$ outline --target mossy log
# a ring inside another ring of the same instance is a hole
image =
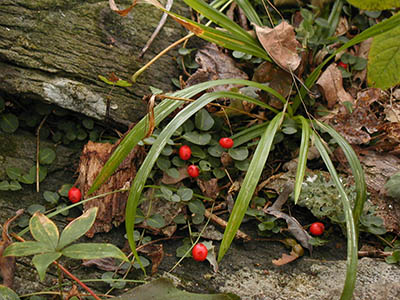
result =
[[[163,13],[151,5],[141,4],[136,6],[127,17],[121,17],[109,8],[108,1],[92,0],[1,0],[0,5],[0,93],[12,97],[26,98],[54,103],[60,106],[101,120],[105,118],[108,96],[111,103],[110,116],[114,121],[125,124],[136,121],[145,114],[146,106],[141,100],[144,94],[150,94],[149,85],[167,91],[174,89],[170,79],[179,76],[174,59],[176,52],[172,52],[162,58],[138,79],[137,83],[128,88],[112,87],[98,79],[99,75],[107,76],[113,72],[120,78],[126,80],[157,53],[184,35],[185,31],[179,24],[169,19],[142,60],[138,58],[142,49],[156,27]],[[176,0],[171,10],[186,15],[189,10],[181,0]],[[126,7],[132,2],[126,0],[117,2],[121,8]]]

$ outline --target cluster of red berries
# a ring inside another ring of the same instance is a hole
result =
[[[179,152],[179,157],[183,160],[189,160],[191,156],[192,152],[190,147],[186,145],[184,145],[180,147]],[[221,138],[219,141],[220,146],[226,149],[232,148],[234,144],[233,140],[231,138],[225,137],[226,138]],[[198,167],[196,165],[192,164],[187,167],[187,171],[190,177],[194,177],[192,178],[198,177],[200,172]]]

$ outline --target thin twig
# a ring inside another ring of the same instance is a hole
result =
[[[164,12],[155,30],[150,38],[147,42],[145,46],[142,50],[140,56],[139,54],[139,58],[143,57],[143,56],[150,46],[164,25],[167,19],[168,15],[168,13],[166,12]],[[166,11],[170,11],[173,4],[173,0],[168,0],[168,1],[165,8]]]
[[[42,127],[48,116],[47,114],[42,120],[37,129],[36,134],[37,143],[36,144],[36,190],[39,194],[40,189],[39,186],[39,180],[40,176],[39,172],[40,168],[39,160],[40,142],[40,131]]]

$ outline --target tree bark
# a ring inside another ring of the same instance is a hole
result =
[[[13,97],[20,97],[54,103],[62,107],[76,111],[101,120],[105,118],[108,96],[111,102],[110,117],[117,122],[127,124],[138,120],[146,111],[146,106],[141,100],[144,94],[150,94],[149,85],[167,91],[174,89],[170,79],[179,76],[174,59],[175,52],[162,58],[138,79],[137,83],[128,88],[112,87],[101,81],[97,76],[102,75],[106,77],[113,71],[120,79],[128,80],[132,74],[157,53],[185,34],[184,29],[170,18],[142,60],[137,59],[141,50],[157,25],[162,13],[152,6],[144,4],[137,5],[127,17],[121,17],[109,8],[108,1],[92,0],[85,1],[77,0],[1,0],[0,5],[0,93]],[[187,13],[188,9],[181,0],[176,0],[171,10],[183,14]],[[120,8],[127,7],[132,1],[117,1]]]

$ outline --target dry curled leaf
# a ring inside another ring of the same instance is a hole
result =
[[[9,226],[16,218],[23,214],[24,210],[22,208],[16,212],[15,216],[12,217],[7,220],[2,227],[3,227],[2,235],[2,239],[0,242],[0,273],[3,279],[3,285],[8,286],[6,287],[12,288],[13,283],[14,279],[15,265],[15,257],[11,256],[3,257],[3,253],[6,248],[12,243],[11,239],[8,233]]]
[[[248,79],[248,75],[237,67],[234,60],[229,56],[219,50],[215,44],[208,44],[197,52],[195,60],[200,66],[194,74],[190,76],[186,83],[186,86],[191,86],[203,82],[212,80],[236,78],[237,79]],[[212,91],[224,91],[229,90],[238,86],[234,85],[221,85],[211,88]]]
[[[282,254],[282,257],[276,260],[272,260],[272,263],[277,266],[281,266],[289,263],[295,260],[300,257],[297,254],[292,251],[289,255],[285,253]]]
[[[139,249],[138,251],[145,254],[145,255],[151,259],[152,263],[152,269],[151,273],[152,275],[156,273],[157,273],[158,268],[162,261],[164,257],[164,253],[163,246],[162,244],[151,244],[147,245],[144,245],[144,247]]]
[[[301,44],[296,40],[296,38],[293,26],[285,21],[283,21],[273,29],[268,27],[262,27],[254,24],[256,31],[257,36],[260,42],[271,58],[282,68],[290,72],[296,70],[299,66],[301,62],[301,59],[297,52],[297,48],[301,48]]]
[[[322,92],[327,102],[327,108],[332,109],[337,102],[342,103],[347,101],[353,103],[354,101],[351,95],[344,90],[343,85],[343,80],[341,72],[335,64],[331,64],[322,74],[316,83],[320,86]]]

